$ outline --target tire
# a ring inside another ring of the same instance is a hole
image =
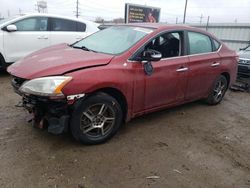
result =
[[[6,65],[5,61],[1,54],[0,55],[0,70],[5,70],[7,66]]]
[[[214,105],[219,104],[222,100],[225,94],[228,87],[228,82],[225,76],[221,75],[215,80],[214,84],[207,99],[206,98],[206,102],[210,105]]]
[[[106,141],[116,134],[122,123],[123,113],[120,105],[115,98],[107,94],[103,93],[97,93],[85,99],[79,101],[75,104],[75,108],[73,111],[70,123],[70,126],[73,137],[84,144],[98,144],[106,142]]]

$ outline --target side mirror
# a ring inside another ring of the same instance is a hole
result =
[[[6,27],[7,31],[12,32],[17,31],[17,29],[16,25],[12,24],[10,25],[9,25]]]
[[[162,58],[162,54],[158,51],[150,49],[146,50],[145,50],[142,55],[142,60],[145,61],[158,61]]]

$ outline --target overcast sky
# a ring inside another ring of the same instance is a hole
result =
[[[178,22],[182,22],[183,18],[183,13],[185,4],[185,0],[79,0],[80,4],[80,13],[81,17],[91,20],[95,20],[96,17],[101,17],[107,20],[109,20],[120,17],[124,18],[124,9],[125,3],[129,3],[140,4],[157,7],[161,8],[160,22],[176,23],[175,22],[178,17]],[[250,23],[250,0],[208,0],[210,1],[202,0],[188,0],[187,15],[186,22],[191,23],[199,23],[202,15],[202,23],[206,22],[208,16],[210,16],[210,22],[227,22]],[[32,0],[0,0],[0,11],[1,17],[8,17],[8,11],[11,16],[18,14],[20,9],[22,13],[35,12],[35,7],[36,1]],[[48,8],[48,13],[60,14],[70,16],[74,16],[76,7],[76,0],[47,0]]]

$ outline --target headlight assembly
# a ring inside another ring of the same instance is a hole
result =
[[[23,93],[36,95],[41,96],[59,97],[64,96],[61,90],[62,90],[65,85],[72,79],[72,77],[66,76],[52,76],[50,77],[45,77],[33,79],[24,83],[20,88],[19,90]]]

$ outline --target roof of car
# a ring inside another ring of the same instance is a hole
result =
[[[207,34],[216,38],[213,34],[206,32],[205,30],[194,27],[188,26],[189,25],[175,24],[174,25],[163,23],[130,23],[128,24],[116,24],[118,25],[125,26],[130,26],[139,27],[150,28],[160,30],[187,30],[194,31]],[[112,25],[112,26],[116,26],[116,25]]]
[[[7,23],[14,21],[12,20],[17,20],[22,18],[34,16],[41,16],[52,17],[57,18],[68,19],[81,22],[94,24],[98,26],[99,25],[101,24],[98,24],[92,21],[86,20],[81,18],[77,18],[68,16],[59,15],[55,14],[41,13],[25,13],[23,14],[18,16],[14,16],[13,19],[8,20],[6,23],[9,24]],[[2,23],[2,25],[7,25],[4,23]]]
[[[164,23],[130,23],[128,24],[120,24],[123,25],[127,25],[141,27],[149,28],[158,29],[177,29],[175,28],[183,29],[187,29],[194,28],[187,25],[181,25],[177,24],[173,25]]]
[[[43,13],[27,13],[23,15],[26,16],[41,16],[54,17],[68,19],[78,21],[84,21],[91,22],[93,21],[86,20],[82,18],[77,18],[72,16],[71,18],[71,16],[67,16],[55,14]]]

